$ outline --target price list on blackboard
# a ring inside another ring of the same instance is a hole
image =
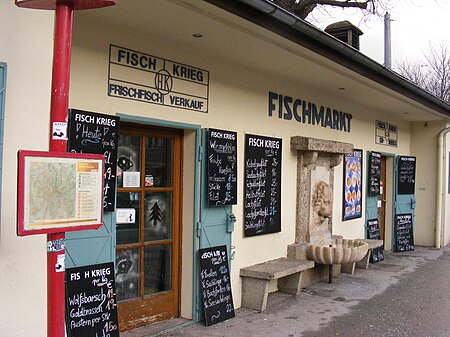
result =
[[[398,158],[398,175],[397,179],[398,185],[398,194],[415,194],[415,181],[416,161],[416,157],[408,156],[402,156]]]
[[[237,136],[236,132],[213,129],[209,129],[207,140],[207,155],[208,203],[210,206],[233,205],[237,204]]]
[[[395,233],[394,231],[395,238],[395,252],[411,251],[415,250],[414,249],[413,224],[413,217],[411,213],[407,213],[403,214],[395,214]]]
[[[368,219],[367,222],[367,234],[368,239],[376,240],[380,240],[382,239],[381,235],[380,226],[378,220],[379,219]],[[377,247],[371,250],[370,262],[372,263],[376,263],[384,260],[384,256],[383,247]]]
[[[245,138],[245,168],[244,191],[244,233],[245,237],[273,233],[281,231],[281,165],[282,139],[247,134]]]
[[[72,108],[69,113],[68,140],[67,152],[83,153],[104,154],[105,161],[103,207],[104,211],[114,211],[115,203],[115,196],[117,157],[117,145],[119,125],[119,117],[78,110]]]
[[[66,281],[66,323],[67,333],[69,337],[119,337],[119,330],[117,312],[117,306],[115,294],[114,263],[106,263],[66,269],[65,277]]]
[[[369,156],[369,170],[368,179],[369,187],[368,194],[372,196],[381,194],[380,193],[381,170],[381,154],[377,152],[371,152]]]
[[[368,239],[381,240],[381,236],[379,224],[378,219],[368,219],[367,222]]]
[[[234,306],[233,302],[230,276],[227,253],[227,247],[224,245],[209,248],[199,249],[200,267],[200,277],[202,297],[203,301],[206,325],[209,326],[231,318],[235,316]]]

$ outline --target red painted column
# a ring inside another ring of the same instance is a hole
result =
[[[70,74],[71,46],[72,42],[73,8],[73,3],[70,1],[58,1],[56,5],[55,14],[55,23],[52,78],[50,122],[50,151],[62,152],[66,152],[67,146],[67,140],[62,140],[53,136],[53,129],[54,123],[67,123],[68,117],[68,109]],[[64,270],[65,266],[64,260],[65,252],[63,248],[59,251],[55,252],[47,252],[47,307],[47,337],[65,337],[65,274]],[[63,240],[64,244],[65,233],[47,234],[47,241]]]

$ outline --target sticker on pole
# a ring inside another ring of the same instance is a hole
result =
[[[67,140],[67,123],[65,122],[53,122],[52,131],[52,139],[55,140]]]

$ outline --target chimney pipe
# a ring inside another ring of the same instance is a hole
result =
[[[390,23],[391,21],[390,16],[388,12],[386,12],[384,16],[384,66],[391,69],[392,68],[392,64],[391,59],[392,61],[391,52],[391,27]]]

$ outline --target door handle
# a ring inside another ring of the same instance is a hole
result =
[[[235,215],[233,214],[235,213],[229,213],[227,217],[227,232],[230,233],[234,231],[234,224],[237,220]]]
[[[415,209],[416,205],[416,199],[415,198],[411,198],[411,204],[410,202],[411,209]]]

